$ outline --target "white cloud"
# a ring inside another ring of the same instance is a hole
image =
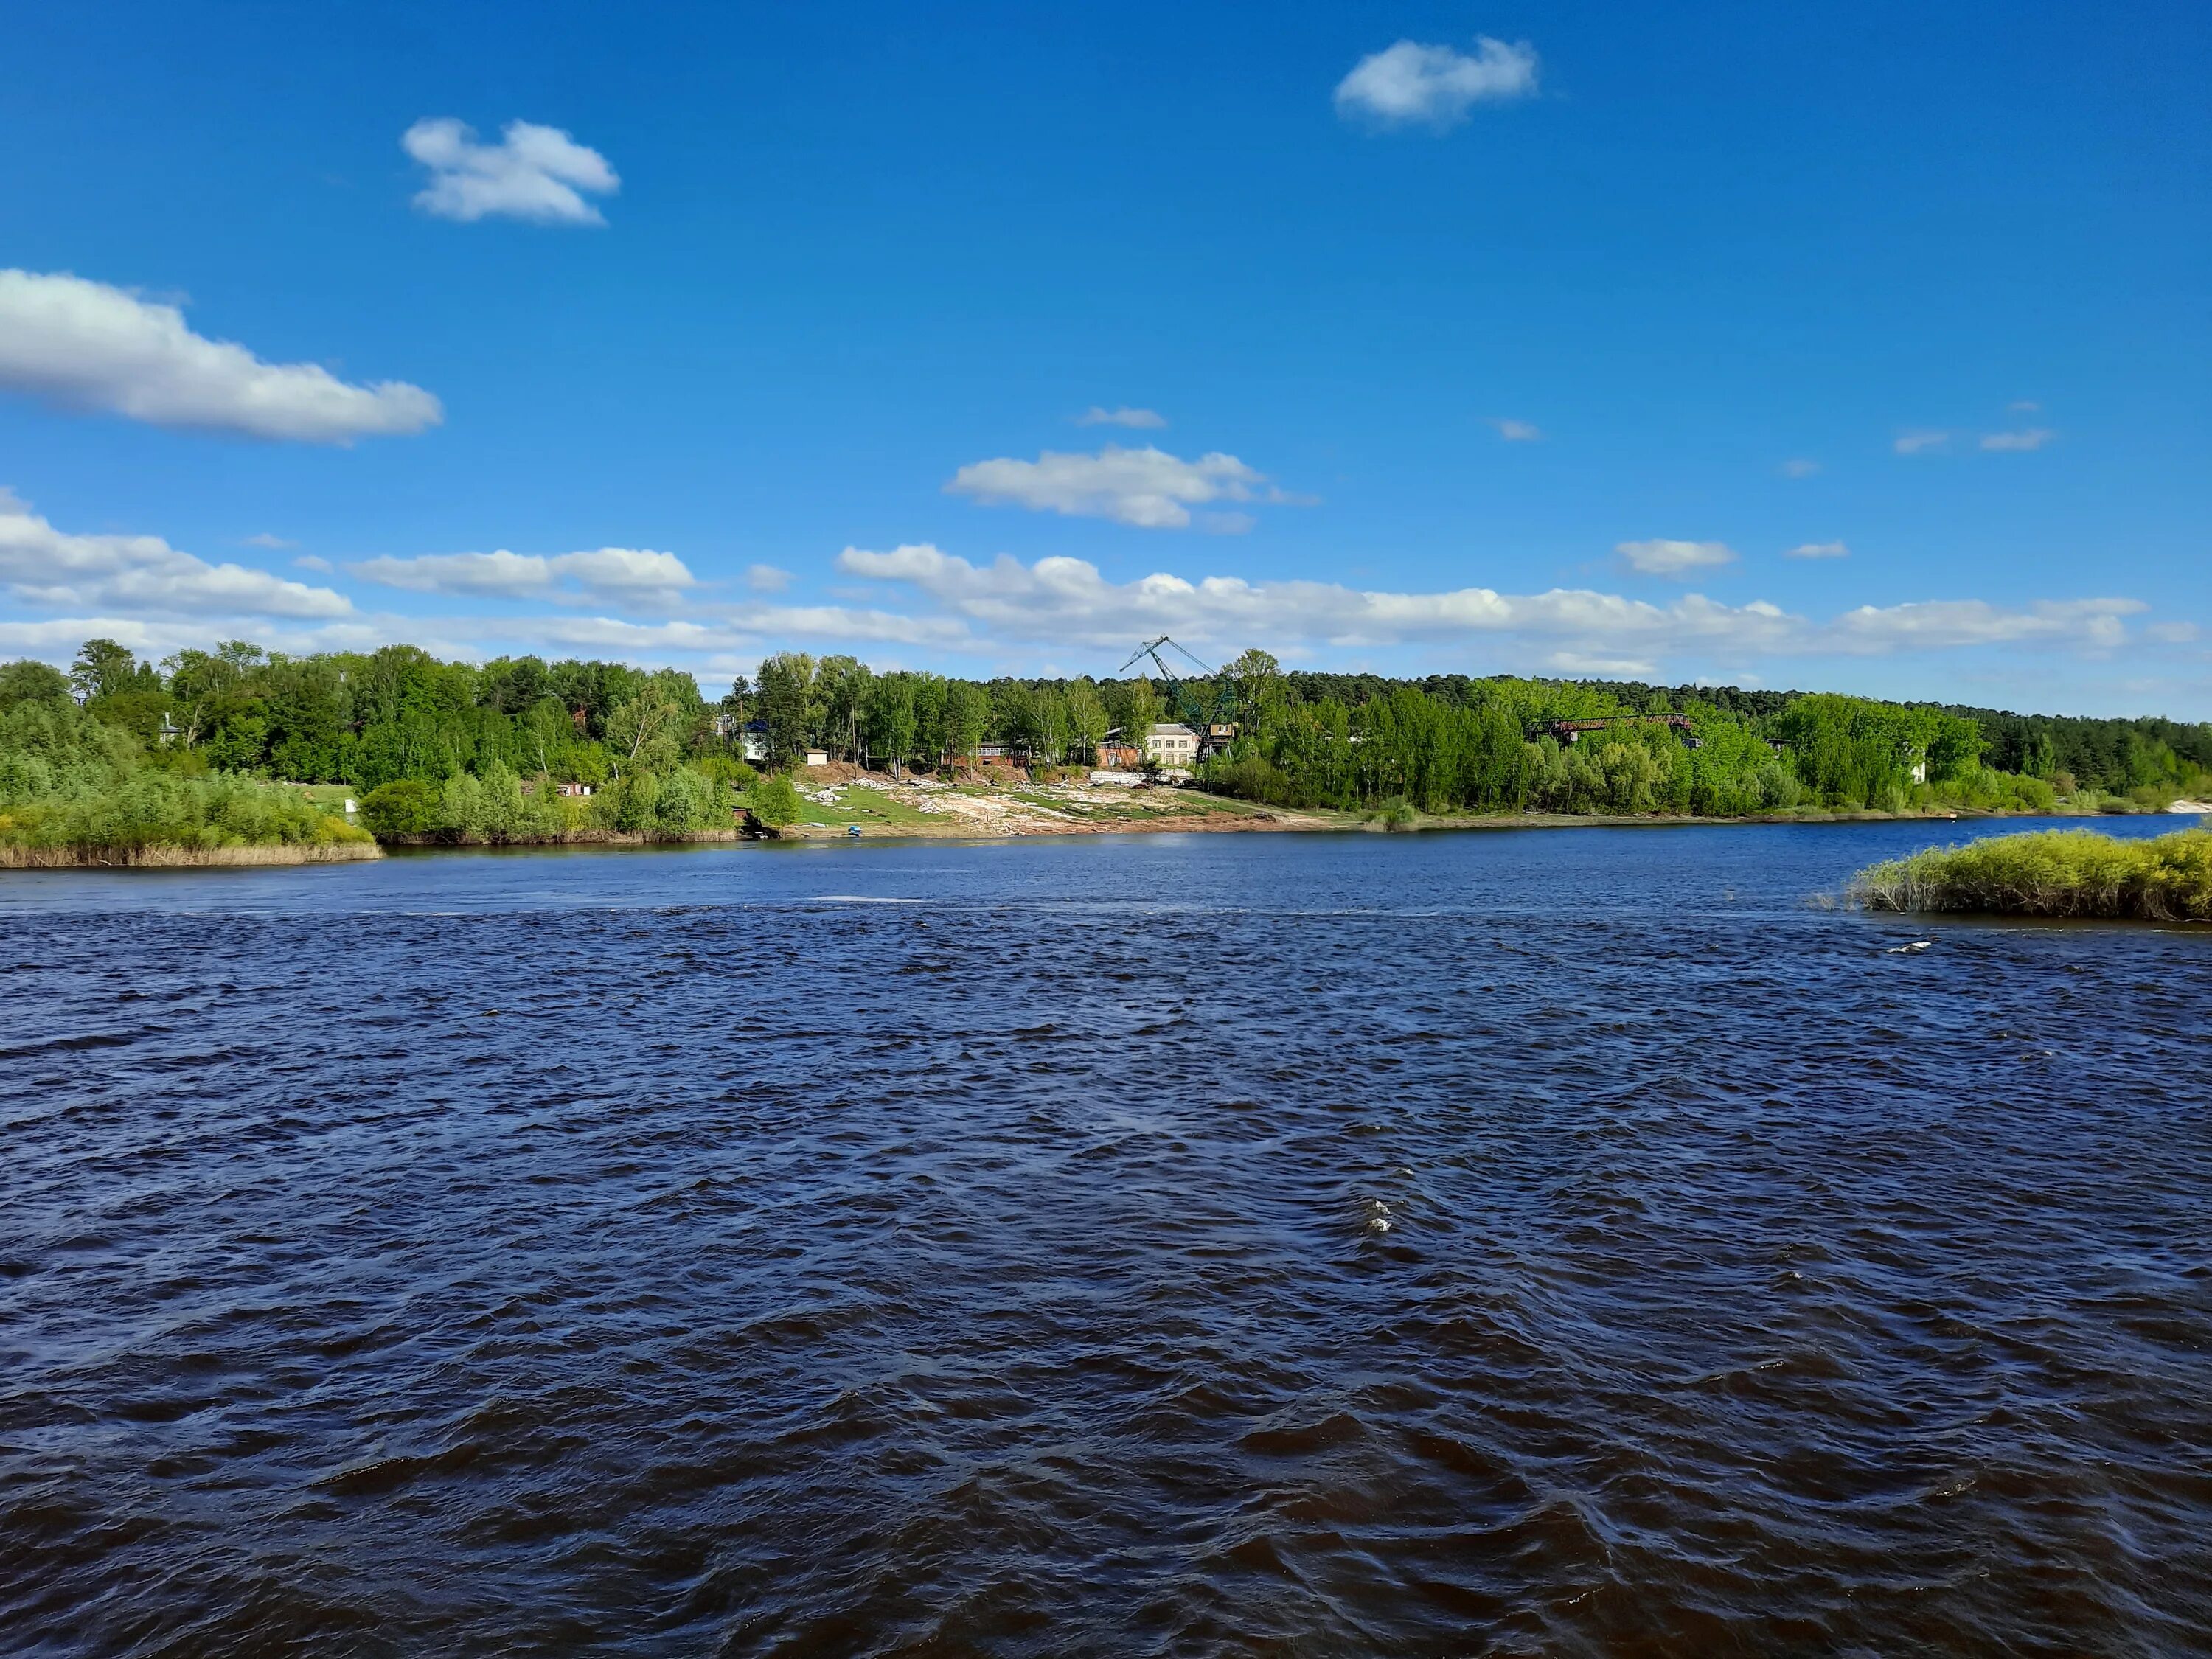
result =
[[[1084,426],[1108,425],[1130,428],[1164,428],[1169,424],[1165,417],[1151,409],[1121,406],[1109,410],[1101,406],[1094,405],[1076,419],[1076,423]]]
[[[1218,647],[1320,646],[1355,649],[1480,638],[1616,665],[1604,672],[1651,673],[1668,656],[1723,653],[1732,663],[1780,655],[1856,655],[2019,642],[2100,651],[2124,635],[2123,619],[2144,611],[2142,602],[2124,599],[2040,602],[2018,610],[1970,600],[1861,607],[1824,624],[1762,601],[1730,606],[1692,592],[1664,605],[1595,591],[1559,589],[1521,596],[1480,587],[1429,592],[1366,592],[1329,582],[1209,577],[1193,581],[1164,572],[1112,584],[1085,560],[1049,556],[1026,566],[1006,556],[981,567],[922,543],[878,551],[848,547],[836,561],[845,575],[909,586],[975,632],[968,648],[1000,649],[1017,641],[1111,649],[1151,630]]]
[[[2179,621],[2148,625],[2143,630],[2147,636],[2161,643],[2181,644],[2194,642],[2199,636],[2201,629],[2192,622]]]
[[[1488,37],[1478,37],[1473,56],[1445,46],[1425,45],[1405,39],[1361,60],[1334,88],[1334,103],[1340,115],[1391,126],[1424,125],[1440,131],[1462,122],[1476,102],[1515,99],[1533,94],[1537,85],[1537,57],[1528,43],[1510,44]]]
[[[1541,441],[1544,434],[1534,423],[1508,417],[1493,417],[1490,422],[1505,442],[1530,442]]]
[[[300,617],[329,617],[349,614],[353,607],[343,595],[232,563],[210,564],[153,536],[79,535],[60,532],[10,493],[0,489],[0,580],[20,602],[43,608],[75,609],[105,607],[122,611],[222,613]]]
[[[325,574],[335,574],[335,566],[329,561],[320,556],[309,555],[296,557],[290,562],[295,568],[306,569]]]
[[[1547,665],[1564,674],[1599,678],[1643,678],[1656,674],[1659,665],[1655,660],[1601,655],[1570,651],[1552,652],[1547,659]]]
[[[283,550],[296,548],[297,542],[264,532],[241,538],[240,545],[270,550]]]
[[[1207,577],[1195,582],[1160,573],[1127,584],[1109,584],[1088,561],[1048,556],[1026,567],[1007,556],[981,568],[928,544],[908,544],[884,553],[849,547],[838,557],[838,568],[848,575],[907,584],[995,636],[1110,646],[1135,632],[1154,628],[1226,644],[1259,640],[1303,641],[1347,647],[1382,646],[1498,632],[1590,640],[1602,646],[1629,638],[1678,638],[1788,629],[1792,619],[1764,601],[1731,608],[1692,594],[1665,608],[1615,595],[1564,589],[1532,596],[1503,595],[1484,587],[1429,593],[1361,592],[1333,583],[1299,580],[1255,583],[1234,577]]]
[[[2041,449],[2057,435],[2051,429],[2035,428],[2026,430],[1984,434],[1979,440],[1979,447],[1984,452],[2030,452]]]
[[[1822,471],[1821,462],[1808,458],[1793,458],[1784,462],[1779,470],[1784,477],[1794,479],[1804,479],[1816,475]]]
[[[351,564],[353,573],[367,580],[401,589],[465,597],[615,599],[641,603],[665,602],[697,583],[685,564],[674,554],[643,550],[606,548],[554,556],[521,555],[507,550],[400,557],[381,556]]]
[[[240,344],[209,340],[191,331],[177,306],[146,301],[125,290],[64,273],[42,274],[0,269],[0,388],[30,393],[66,407],[115,413],[161,426],[225,430],[261,438],[345,444],[362,436],[412,434],[442,421],[440,400],[417,386],[393,380],[367,386],[343,382],[317,363],[264,363]]]
[[[963,495],[986,505],[1011,504],[1073,516],[1097,517],[1141,528],[1182,528],[1191,524],[1190,507],[1218,501],[1290,501],[1280,490],[1261,490],[1267,479],[1234,456],[1212,452],[1189,462],[1152,447],[1126,448],[1109,444],[1097,455],[1045,451],[1035,462],[1000,458],[962,466],[945,487],[947,493]]]
[[[480,143],[472,128],[453,118],[418,119],[401,137],[407,155],[429,169],[430,181],[413,199],[418,208],[434,216],[466,222],[498,216],[542,223],[604,225],[604,216],[584,194],[605,195],[618,191],[620,180],[603,155],[557,129],[519,120],[507,123],[499,144]]]
[[[775,592],[784,591],[793,579],[791,572],[767,563],[753,563],[747,568],[746,579],[748,587],[755,592]]]
[[[2090,649],[2108,649],[2124,641],[2123,618],[2146,611],[2144,602],[2129,599],[2090,599],[2068,601],[2038,601],[2024,610],[2008,610],[1978,600],[1927,601],[1884,607],[1862,606],[1838,617],[1827,630],[1832,648],[1842,652],[1884,652],[1906,647],[1932,647],[2027,642],[2060,644]]]
[[[1840,540],[1821,543],[1808,543],[1786,550],[1784,557],[1813,560],[1845,557],[1850,554],[1846,544]]]
[[[1947,447],[1952,434],[1948,431],[1933,430],[1914,430],[1899,434],[1893,442],[1893,450],[1899,454],[1914,454]]]
[[[2040,411],[2041,404],[2037,401],[2024,399],[2012,401],[2008,406],[2008,411],[2014,413],[2033,413]]]
[[[1723,567],[1736,562],[1737,555],[1724,544],[1714,541],[1698,542],[1672,539],[1654,539],[1617,544],[1616,551],[1639,574],[1678,579],[1692,571]]]

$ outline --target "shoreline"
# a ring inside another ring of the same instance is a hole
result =
[[[1054,837],[1206,834],[1406,834],[1552,830],[1782,825],[1807,827],[1883,823],[1988,823],[2039,817],[2068,818],[2085,823],[2107,817],[2190,817],[2188,802],[2168,812],[2141,814],[1835,811],[1813,815],[1789,812],[1742,816],[1574,814],[1541,812],[1423,817],[1398,823],[1348,811],[1261,807],[1232,798],[1206,795],[1194,811],[1167,810],[1139,817],[1085,819],[1029,809],[1001,814],[991,821],[867,822],[866,813],[854,817],[863,833],[854,837],[848,822],[804,822],[761,834],[734,827],[664,836],[629,831],[588,830],[543,840],[450,840],[431,836],[410,836],[383,843],[355,842],[191,848],[167,844],[127,848],[0,847],[0,871],[284,867],[373,861],[393,854],[413,856],[447,853],[644,850],[690,846],[732,846],[752,842],[816,845],[887,841],[994,842]]]
[[[321,843],[277,843],[201,848],[161,843],[137,848],[100,848],[76,847],[39,848],[0,845],[0,870],[159,869],[274,867],[371,861],[383,858],[383,848],[371,841]]]

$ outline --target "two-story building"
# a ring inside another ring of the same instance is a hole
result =
[[[1201,738],[1193,728],[1179,722],[1155,723],[1147,731],[1145,744],[1146,756],[1164,767],[1188,769],[1199,757]]]

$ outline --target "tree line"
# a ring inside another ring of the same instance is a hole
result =
[[[1449,675],[1415,680],[1285,671],[1266,653],[1249,650],[1212,678],[1162,686],[1147,678],[966,679],[918,671],[876,672],[853,656],[775,653],[710,702],[690,674],[604,661],[507,657],[480,664],[441,660],[414,647],[294,657],[234,641],[148,662],[112,640],[88,641],[66,673],[36,661],[0,665],[0,805],[128,767],[174,779],[224,777],[347,785],[361,794],[379,833],[543,840],[593,828],[672,836],[728,823],[732,793],[817,750],[859,766],[943,771],[995,752],[1033,770],[1090,764],[1110,732],[1140,734],[1166,719],[1235,726],[1235,737],[1204,762],[1200,781],[1219,791],[1284,806],[1372,808],[1397,801],[1428,811],[1675,812],[1727,816],[1805,808],[1899,810],[1935,805],[1996,810],[2149,803],[2212,787],[2212,725],[2030,715],[1822,694]]]

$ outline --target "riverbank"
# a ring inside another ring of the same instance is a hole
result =
[[[159,844],[139,847],[28,846],[0,844],[0,869],[51,870],[105,868],[163,869],[264,867],[359,862],[382,858],[382,848],[371,840],[205,847]]]
[[[1850,896],[1871,911],[1959,913],[2081,919],[2212,921],[2212,830],[2195,828],[2143,840],[2125,841],[2086,830],[2048,830],[1991,837],[1966,845],[1929,849],[1863,870],[1850,885]]]
[[[805,841],[850,838],[856,828],[863,838],[994,839],[1049,836],[1152,833],[1405,831],[1741,823],[1925,821],[1948,822],[2006,815],[1931,811],[1897,813],[1803,808],[1741,817],[1667,815],[1571,814],[1530,811],[1484,814],[1428,814],[1405,806],[1359,810],[1267,806],[1190,787],[1098,786],[1078,784],[951,785],[928,779],[893,780],[842,769],[846,775],[800,780],[801,818],[780,830],[780,839]]]
[[[388,836],[380,843],[385,847],[409,850],[431,850],[447,848],[609,847],[613,848],[641,848],[733,842],[755,838],[750,832],[735,828],[669,835],[593,829],[580,830],[548,836],[500,837],[434,834]]]

